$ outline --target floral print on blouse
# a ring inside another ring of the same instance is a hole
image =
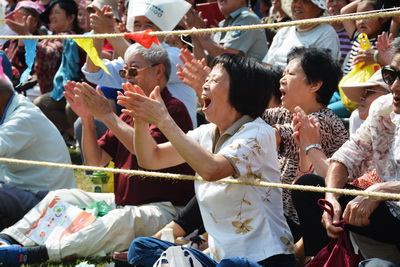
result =
[[[334,160],[340,162],[346,166],[349,174],[350,181],[362,175],[375,167],[380,179],[385,182],[394,181],[400,181],[400,115],[393,112],[392,102],[393,98],[392,93],[379,98],[372,103],[367,120],[361,126],[341,148],[331,157],[330,161]],[[400,219],[400,201],[385,201],[394,216]]]

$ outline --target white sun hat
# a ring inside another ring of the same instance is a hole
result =
[[[137,16],[145,16],[150,20],[163,31],[169,31],[174,29],[175,27],[187,12],[191,6],[189,3],[184,0],[130,0],[129,4],[127,17],[128,17],[126,28],[130,31],[133,32],[134,18]]]

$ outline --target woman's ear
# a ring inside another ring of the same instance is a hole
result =
[[[312,82],[310,85],[310,92],[314,93],[318,91],[321,87],[323,83],[322,81],[318,81],[316,82]]]

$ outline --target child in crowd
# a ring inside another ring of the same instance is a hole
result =
[[[344,74],[348,74],[357,63],[363,62],[365,66],[376,63],[374,59],[374,55],[376,48],[377,37],[384,31],[388,31],[390,24],[390,19],[386,18],[370,18],[372,19],[367,19],[352,21],[343,21],[343,24],[352,42],[352,47],[347,58],[343,64],[343,70]],[[382,9],[382,2],[378,0],[357,0],[341,8],[341,14],[358,13]],[[360,50],[360,44],[358,39],[359,33],[365,33],[368,37],[372,48],[368,50]]]
[[[192,51],[192,46],[193,48],[192,41],[190,35],[174,35],[170,34],[172,35],[166,35],[165,38],[165,43],[172,47],[176,47],[180,49],[188,49],[191,53]],[[174,29],[175,30],[184,30],[186,29],[181,26],[177,25]]]

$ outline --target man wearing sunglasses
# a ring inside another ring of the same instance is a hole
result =
[[[129,3],[126,28],[131,32],[136,32],[148,30],[157,31],[172,31],[190,7],[190,4],[183,0],[131,0]],[[86,64],[83,66],[82,71],[89,82],[100,85],[113,88],[120,88],[123,81],[118,72],[123,67],[124,63],[122,57],[130,44],[123,38],[107,38],[109,42],[120,57],[111,61],[106,60],[105,63],[111,75],[109,75],[96,65],[88,57]],[[196,109],[197,107],[196,92],[190,87],[186,85],[180,80],[176,74],[178,70],[176,65],[181,63],[179,58],[180,50],[175,47],[171,47],[164,42],[164,35],[157,36],[160,43],[166,48],[172,65],[170,78],[168,81],[168,87],[172,95],[184,103],[190,115],[194,127],[197,127]],[[95,33],[116,33],[112,12],[107,11],[107,8],[100,9],[93,7],[96,12],[90,15],[90,23]],[[97,51],[101,51],[103,44],[103,39],[93,39]],[[156,14],[149,8],[145,8],[144,5],[155,8],[157,11],[162,10],[162,17]]]
[[[347,85],[343,85],[342,88],[344,92],[349,99],[354,102],[359,103],[359,105],[357,109],[353,111],[350,117],[349,129],[350,135],[354,133],[366,119],[372,102],[381,96],[390,93],[389,85],[383,81],[381,70],[379,70],[373,74],[369,80],[363,83],[353,84]]]
[[[383,80],[389,87],[391,94],[384,95],[374,101],[370,108],[368,118],[343,146],[328,160],[329,167],[325,178],[311,174],[303,176],[298,180],[296,184],[318,186],[325,186],[331,188],[355,188],[347,183],[375,168],[377,173],[382,182],[372,184],[364,192],[389,193],[395,193],[399,197],[400,189],[400,42],[399,37],[392,44],[392,58],[390,66],[383,67],[381,71]],[[400,200],[392,201],[383,197],[352,196],[329,193],[324,194],[315,192],[293,191],[292,194],[299,217],[304,240],[306,256],[315,256],[323,247],[327,245],[331,238],[337,238],[344,229],[336,225],[344,218],[346,229],[360,235],[383,243],[395,245],[400,248]],[[316,201],[320,198],[324,198],[332,203],[334,213],[333,217],[319,207]],[[396,254],[381,256],[382,259],[400,262],[400,253],[398,250]],[[378,257],[379,248],[377,248],[374,255],[368,255],[368,257]],[[373,92],[364,92],[368,94]]]
[[[104,193],[91,193],[76,189],[52,191],[20,221],[7,229],[0,234],[0,245],[9,244],[23,245],[24,247],[9,246],[5,248],[0,248],[0,261],[6,266],[19,259],[24,260],[28,259],[28,263],[43,262],[47,260],[59,261],[73,257],[91,257],[100,255],[105,253],[109,255],[113,252],[127,250],[131,241],[137,236],[149,236],[154,234],[172,220],[194,195],[194,186],[192,181],[174,181],[162,178],[123,174],[117,173],[114,179],[114,194]],[[126,114],[119,117],[111,112],[106,99],[86,83],[67,82],[65,95],[75,112],[82,118],[83,126],[83,150],[86,164],[93,166],[104,166],[113,159],[116,168],[136,170],[141,169],[134,154],[133,131],[134,123],[132,118]],[[186,132],[192,128],[190,117],[182,102],[172,97],[166,86],[171,67],[167,52],[162,46],[154,45],[148,50],[137,44],[132,44],[125,53],[125,66],[120,72],[126,82],[123,86],[125,90],[132,90],[134,84],[139,86],[148,97],[157,85],[161,90],[161,96],[170,114],[181,129]],[[80,206],[89,206],[94,202],[104,200],[112,209],[109,213],[98,219],[92,224],[75,233],[40,246],[24,235],[36,222],[55,196],[73,205]],[[104,136],[97,140],[95,135],[94,122],[94,116],[108,121],[109,129]],[[193,175],[194,171],[186,164],[176,166],[158,171],[163,172]],[[157,143],[163,143],[168,140],[155,125],[149,125],[149,131]],[[26,247],[37,246],[31,249]]]

